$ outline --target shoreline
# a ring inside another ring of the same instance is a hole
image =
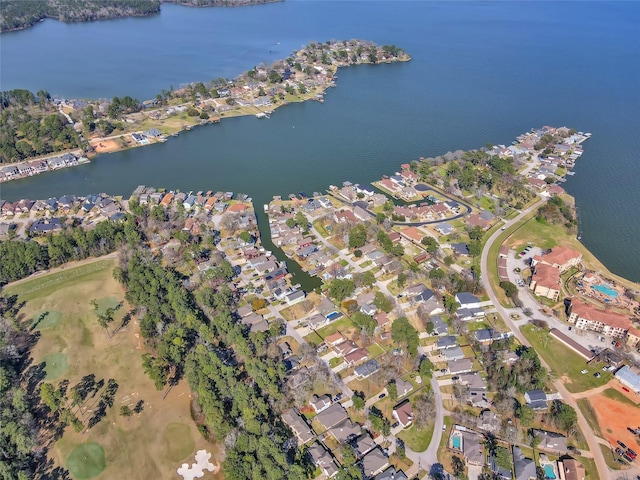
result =
[[[254,115],[259,119],[266,119],[278,108],[289,104],[310,101],[324,102],[325,91],[336,86],[337,73],[340,68],[362,65],[376,65],[411,61],[411,56],[395,46],[381,46],[368,41],[356,40],[336,41],[318,44],[312,43],[293,53],[285,59],[277,60],[267,68],[256,67],[222,83],[210,83],[211,91],[202,82],[191,83],[185,88],[170,92],[164,91],[153,100],[140,101],[138,110],[113,117],[106,114],[110,103],[98,100],[65,99],[57,100],[58,113],[65,116],[68,123],[78,129],[79,119],[75,124],[70,115],[80,117],[88,107],[92,107],[94,121],[114,122],[119,127],[112,126],[113,130],[106,135],[86,138],[82,158],[90,159],[105,153],[111,153],[163,142],[197,126],[220,122],[225,118]],[[0,164],[0,184],[51,171],[43,160],[59,157],[79,150],[76,148],[5,164]],[[4,171],[17,167],[10,175]],[[111,134],[119,128],[121,132]]]

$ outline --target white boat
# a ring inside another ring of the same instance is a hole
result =
[[[269,208],[269,205],[268,204],[264,204],[263,206],[264,212],[267,212]]]
[[[256,114],[256,117],[259,119],[270,118],[268,117],[270,116],[263,112],[261,112]]]

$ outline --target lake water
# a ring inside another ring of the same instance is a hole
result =
[[[592,133],[575,173],[564,186],[577,200],[582,242],[615,273],[640,281],[640,208],[639,141],[640,83],[640,2],[472,2],[330,2],[288,0],[282,3],[235,9],[196,9],[164,4],[160,16],[80,24],[65,24],[48,20],[28,30],[0,36],[1,88],[43,89],[67,97],[105,97],[131,95],[145,100],[171,85],[235,75],[258,64],[281,58],[312,40],[360,38],[402,46],[414,59],[406,64],[355,67],[339,71],[338,87],[327,92],[325,104],[310,102],[280,108],[267,120],[238,118],[184,132],[166,143],[97,157],[91,164],[2,185],[0,194],[4,199],[98,192],[129,194],[138,183],[165,188],[230,190],[252,195],[263,228],[262,206],[274,195],[319,191],[345,180],[364,182],[395,171],[400,163],[453,150],[510,142],[521,132],[543,125],[564,125]]]

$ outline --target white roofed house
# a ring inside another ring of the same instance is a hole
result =
[[[329,408],[332,404],[331,395],[326,394],[319,396],[315,394],[310,398],[310,404],[316,413],[320,413]]]

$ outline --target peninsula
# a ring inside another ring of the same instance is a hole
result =
[[[282,0],[75,0],[71,2],[63,2],[51,0],[32,0],[28,1],[16,0],[3,0],[0,4],[0,33],[28,28],[45,19],[49,18],[65,22],[83,22],[121,18],[136,16],[146,16],[161,13],[161,3],[176,3],[181,5],[197,7],[222,6],[224,7],[243,6],[276,2]]]
[[[394,45],[379,46],[365,40],[350,40],[311,43],[282,60],[256,66],[231,80],[219,79],[206,83],[198,82],[179,89],[170,88],[159,93],[156,97],[142,102],[127,96],[110,100],[73,100],[52,98],[48,92],[40,91],[36,94],[23,90],[2,91],[1,97],[4,113],[0,121],[0,182],[31,176],[51,170],[75,165],[99,153],[106,153],[165,141],[171,136],[199,125],[218,122],[227,117],[253,115],[259,118],[267,118],[277,108],[290,103],[311,100],[323,102],[325,89],[336,85],[338,68],[363,64],[376,64],[409,61],[412,57]]]
[[[638,417],[640,394],[640,292],[635,284],[610,274],[576,239],[577,220],[571,199],[558,183],[579,158],[589,133],[547,126],[519,135],[512,145],[494,145],[409,161],[371,186],[345,182],[321,192],[276,197],[266,206],[271,239],[292,260],[323,282],[315,291],[303,291],[280,258],[264,248],[251,197],[231,192],[165,190],[139,185],[128,199],[101,194],[2,203],[0,255],[0,281],[9,300],[0,305],[15,321],[4,329],[24,327],[19,355],[29,355],[45,365],[39,392],[18,405],[3,395],[2,411],[10,412],[12,432],[20,432],[27,407],[41,409],[51,417],[25,439],[54,427],[63,432],[63,441],[47,444],[48,456],[75,476],[154,478],[154,471],[175,472],[187,479],[206,469],[233,479],[255,478],[255,472],[275,478],[371,478],[480,477],[485,467],[503,478],[601,478],[638,473],[639,426],[628,421]],[[28,473],[31,462],[11,463],[11,468]],[[167,437],[174,441],[169,455],[155,454],[166,449]],[[25,373],[13,371],[7,378],[24,380]],[[135,455],[141,462],[118,462]]]

